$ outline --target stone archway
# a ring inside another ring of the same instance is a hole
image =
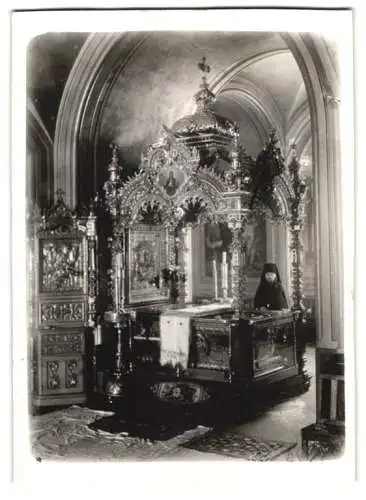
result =
[[[303,76],[308,95],[310,111],[315,185],[315,216],[317,260],[316,264],[317,300],[317,341],[319,347],[330,349],[343,349],[343,311],[342,284],[343,274],[341,208],[340,169],[340,159],[338,121],[339,120],[337,98],[339,88],[335,73],[330,70],[331,66],[325,43],[321,38],[310,35],[286,34],[284,37],[298,64]]]
[[[75,206],[77,199],[77,185],[78,169],[80,165],[85,173],[89,169],[86,178],[94,180],[95,172],[90,177],[90,167],[93,163],[94,152],[91,138],[95,132],[101,107],[115,76],[132,55],[137,48],[149,35],[131,32],[122,34],[118,33],[92,34],[86,41],[77,58],[67,81],[61,101],[57,117],[54,144],[55,189],[61,188],[65,193],[65,201],[71,206]],[[88,192],[89,197],[93,195],[94,182],[89,186],[83,186]],[[79,156],[83,158],[82,162],[77,161]]]

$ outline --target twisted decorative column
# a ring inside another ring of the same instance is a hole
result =
[[[303,200],[306,188],[306,184],[300,178],[299,173],[300,165],[296,157],[296,153],[295,146],[293,146],[293,157],[289,167],[289,173],[291,178],[294,195],[291,201],[290,230],[291,269],[291,276],[293,309],[298,310],[304,313],[305,309],[303,301],[304,297],[303,292],[303,246],[302,235],[304,223],[304,219]]]

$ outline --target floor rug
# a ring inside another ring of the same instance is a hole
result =
[[[211,429],[201,426],[185,431],[165,441],[153,441],[149,439],[145,439],[122,432],[118,434],[106,432],[89,426],[100,419],[113,415],[111,412],[104,412],[76,406],[72,406],[63,410],[60,410],[31,418],[31,450],[33,455],[37,460],[98,461],[150,461],[170,454],[181,445],[188,441],[204,434]]]
[[[127,432],[129,436],[154,441],[165,441],[170,439],[191,429],[196,426],[189,423],[179,422],[166,423],[142,422],[127,423],[126,420],[120,418],[116,415],[111,416],[107,416],[97,420],[89,425],[90,430],[91,429],[102,431],[112,434],[123,434]]]
[[[230,432],[223,432],[219,433],[214,431],[202,436],[194,439],[182,445],[183,447],[206,453],[212,453],[250,461],[270,461],[278,457],[296,446],[296,443],[289,443],[277,441],[267,441]]]

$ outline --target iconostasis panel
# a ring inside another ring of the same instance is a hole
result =
[[[129,303],[152,302],[166,299],[168,295],[168,290],[160,282],[161,271],[168,267],[168,254],[166,230],[159,227],[144,225],[139,225],[130,230],[129,237],[128,261],[129,277],[128,283],[129,287]]]

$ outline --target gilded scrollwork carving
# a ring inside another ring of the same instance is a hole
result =
[[[65,386],[69,389],[77,387],[79,383],[78,368],[78,361],[75,359],[70,359],[72,360],[67,360],[65,364]]]
[[[55,404],[59,398],[67,404],[67,396],[69,391],[73,393],[73,401],[83,401],[85,397],[80,378],[83,368],[85,349],[84,334],[82,327],[94,325],[98,292],[98,267],[97,220],[93,205],[88,208],[80,206],[75,210],[68,209],[63,200],[62,192],[58,190],[56,204],[40,215],[33,212],[28,221],[29,241],[31,262],[29,266],[30,280],[29,294],[31,295],[32,334],[34,341],[33,363],[35,376],[34,389],[35,401],[42,399],[45,404],[49,396]],[[68,362],[66,356],[74,357],[79,364],[79,368]],[[50,333],[56,329],[58,333]]]
[[[83,302],[70,302],[66,303],[40,303],[40,324],[68,323],[73,322],[83,322],[85,319],[85,310]]]
[[[301,179],[299,174],[300,168],[300,164],[297,159],[296,154],[296,146],[293,146],[293,150],[292,159],[289,166],[289,175],[291,180],[293,192],[289,205],[290,207],[290,220],[289,224],[290,234],[291,275],[293,308],[301,311],[305,311],[303,289],[303,247],[302,236],[304,221],[304,212],[303,207],[304,197],[306,190],[306,183]]]
[[[82,241],[61,239],[59,240],[51,239],[49,240],[41,240],[40,256],[41,262],[41,291],[45,293],[75,291],[84,289],[84,255]]]
[[[53,390],[60,389],[60,383],[59,366],[59,362],[57,361],[49,361],[46,363],[47,373],[47,387],[49,390]]]

